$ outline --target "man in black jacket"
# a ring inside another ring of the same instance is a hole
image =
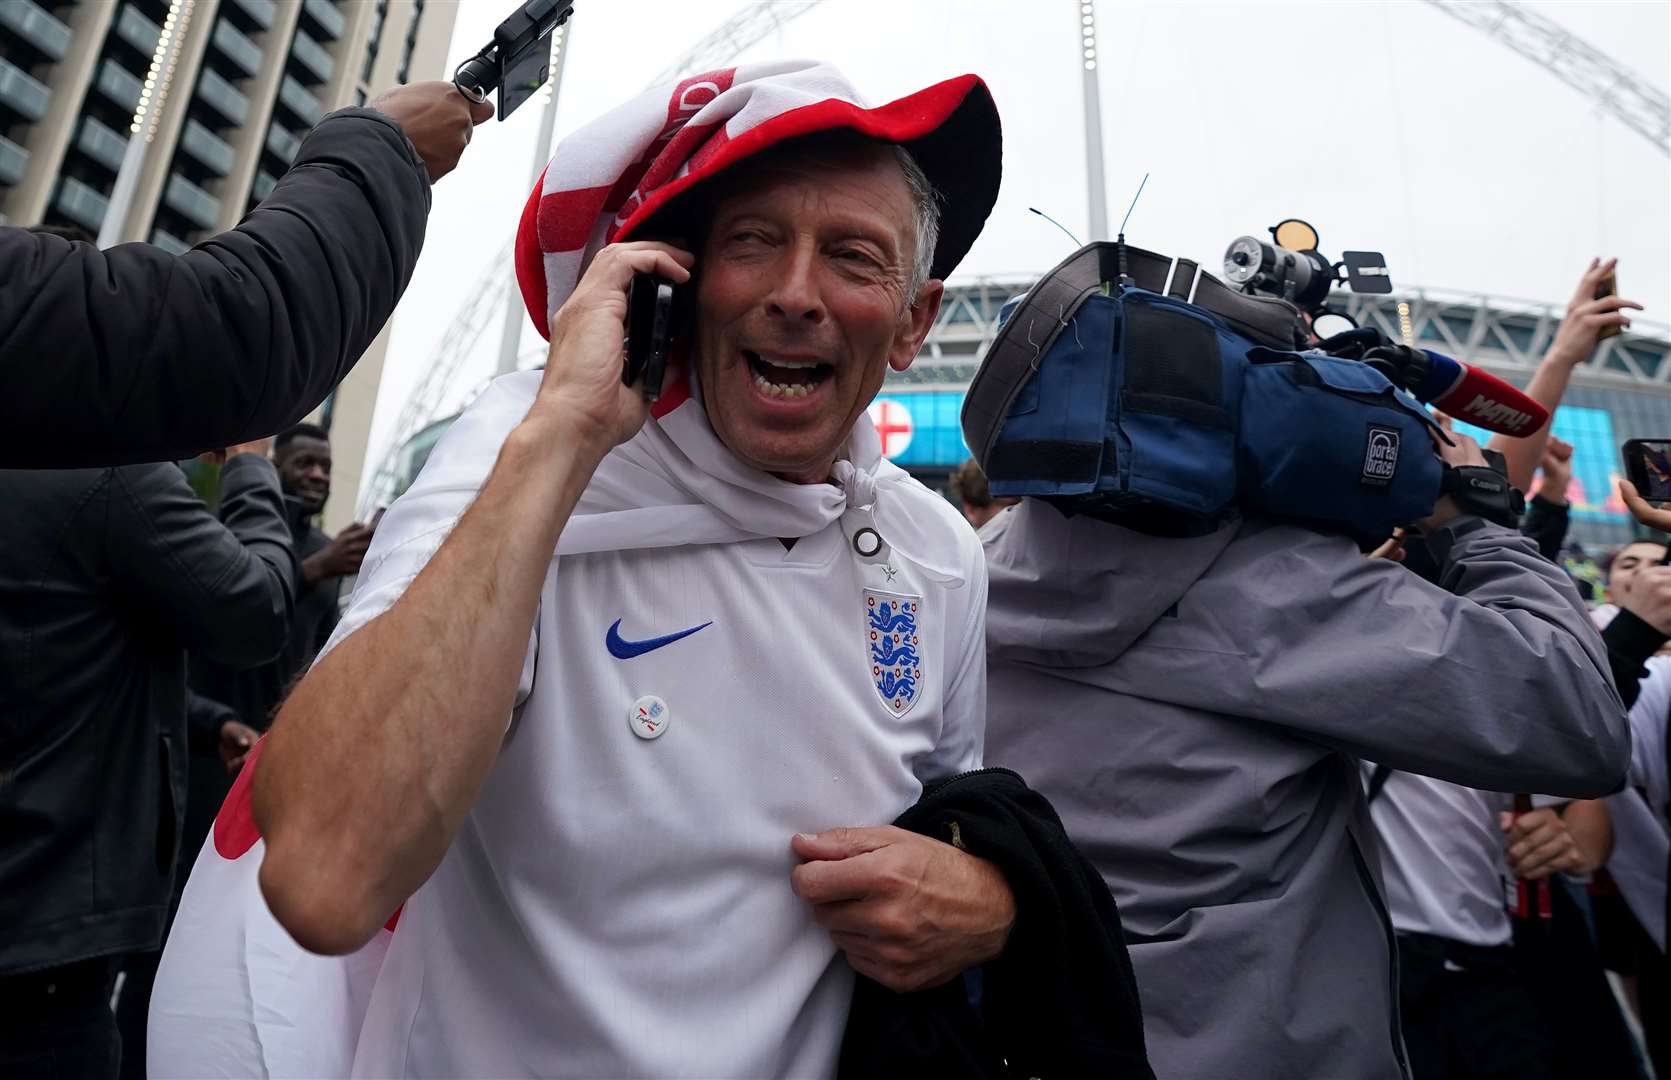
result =
[[[294,557],[278,481],[264,442],[231,448],[222,476],[221,521],[208,511],[173,463],[73,471],[0,471],[0,644],[0,1076],[114,1076],[120,1048],[108,1003],[117,958],[159,946],[167,914],[185,795],[187,726],[185,656],[187,649],[228,664],[258,665],[276,654],[286,638],[294,594]]]
[[[474,125],[491,115],[491,105],[470,103],[448,82],[397,87],[367,108],[341,109],[322,120],[304,140],[293,164],[271,193],[239,226],[177,256],[140,243],[105,250],[15,228],[0,228],[0,468],[41,468],[97,466],[181,458],[279,431],[309,413],[346,375],[386,322],[409,280],[422,245],[432,183],[455,165]]]
[[[374,534],[372,524],[353,523],[332,538],[314,524],[330,494],[332,458],[328,432],[316,425],[302,422],[282,432],[274,439],[273,462],[278,472],[298,565],[296,599],[286,645],[272,661],[257,668],[225,665],[193,657],[189,680],[195,690],[235,711],[242,723],[258,732],[265,731],[290,684],[308,668],[337,625],[344,577],[357,573]],[[230,783],[214,746],[204,744],[199,763],[216,779],[205,804],[188,813],[187,851],[182,855],[188,868]],[[194,766],[193,802],[198,801],[197,770]]]

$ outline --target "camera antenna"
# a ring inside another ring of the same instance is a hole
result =
[[[1027,207],[1031,212],[1038,215],[1057,227],[1073,241],[1076,247],[1083,246],[1082,242],[1069,230],[1054,218],[1035,207]]]
[[[1150,174],[1146,172],[1121,223],[1117,234],[1116,245],[1118,280],[1122,286],[1131,287],[1134,283],[1128,271],[1126,248],[1124,238],[1124,229],[1146,184]]]
[[[1123,235],[1125,227],[1145,186],[1151,173],[1146,172],[1136,192],[1125,216],[1122,220],[1118,234],[1119,242],[1123,243]]]

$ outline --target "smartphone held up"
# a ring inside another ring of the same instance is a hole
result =
[[[1614,295],[1617,291],[1616,272],[1609,271],[1599,282],[1594,293],[1594,298],[1598,300]],[[1621,333],[1621,327],[1617,325],[1609,325],[1602,328],[1597,335],[1598,342],[1617,335]]]
[[[1671,439],[1629,439],[1621,447],[1626,469],[1626,476],[1642,497],[1650,502],[1671,502]]]

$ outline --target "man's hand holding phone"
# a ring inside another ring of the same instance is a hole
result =
[[[1594,259],[1583,275],[1550,347],[1548,355],[1573,367],[1588,360],[1601,340],[1630,325],[1626,309],[1642,309],[1642,304],[1618,296],[1615,291],[1617,259]]]
[[[640,389],[625,385],[622,379],[623,345],[629,290],[635,275],[654,274],[677,286],[689,281],[696,258],[689,252],[658,241],[634,241],[606,246],[598,253],[572,293],[552,319],[548,358],[540,389],[529,417],[549,417],[590,447],[598,457],[634,436],[648,415],[648,405]]]

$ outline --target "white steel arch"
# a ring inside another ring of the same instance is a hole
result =
[[[646,84],[646,89],[668,82],[687,73],[700,72],[727,65],[747,49],[820,4],[824,0],[777,0],[749,4],[710,32]]]
[[[1653,143],[1663,153],[1671,157],[1671,96],[1548,18],[1522,4],[1492,0],[1426,0],[1446,14],[1476,28],[1535,63],[1597,103],[1612,116]]]

